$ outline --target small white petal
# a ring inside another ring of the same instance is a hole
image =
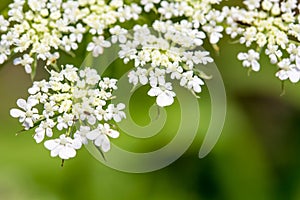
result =
[[[105,136],[102,141],[101,150],[102,148],[103,152],[108,152],[110,149],[110,143],[109,139]]]
[[[48,150],[52,150],[56,148],[56,147],[60,144],[53,140],[47,140],[49,141],[45,141],[44,145],[46,149],[47,147]]]
[[[260,69],[260,64],[255,60],[253,61],[252,62],[252,69],[255,71],[259,71]]]
[[[23,99],[18,99],[17,101],[17,105],[21,108],[25,110],[26,110],[27,106],[27,104],[25,100]]]
[[[22,111],[18,109],[13,108],[15,109],[11,109],[10,111],[10,115],[15,118],[21,117],[21,116],[25,115],[25,112]]]
[[[62,159],[67,159],[72,158],[76,156],[76,152],[73,148],[66,146],[62,148],[59,153],[59,157]]]
[[[86,136],[87,138],[91,140],[95,140],[100,134],[100,133],[98,129],[96,129],[92,131],[87,133]]]
[[[289,74],[289,80],[293,83],[297,83],[300,79],[300,73],[295,71],[291,71],[287,74]]]
[[[108,134],[111,138],[118,138],[119,136],[119,132],[111,129]]]
[[[163,107],[171,105],[174,101],[173,97],[168,95],[165,93],[160,93],[162,94],[158,95],[156,101],[159,106]]]

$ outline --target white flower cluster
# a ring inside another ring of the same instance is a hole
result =
[[[88,33],[92,35],[92,40],[87,47],[87,51],[92,51],[94,56],[101,54],[104,48],[110,46],[110,43],[103,38],[104,31],[110,26],[118,22],[124,22],[131,19],[137,19],[142,10],[137,4],[126,5],[122,0],[113,0],[108,4],[103,0],[41,0],[37,1],[33,0],[15,0],[9,5],[8,16],[7,20],[0,14],[0,34],[1,38],[0,45],[0,64],[4,63],[12,55],[16,53],[22,53],[21,57],[15,59],[14,64],[24,66],[26,73],[30,73],[34,76],[36,65],[38,59],[46,61],[46,65],[50,65],[55,64],[60,55],[58,50],[62,50],[73,55],[72,51],[76,50],[83,39],[84,34]]]
[[[200,29],[207,33],[208,38],[210,43],[215,46],[223,36],[222,32],[224,28],[222,22],[224,21],[225,15],[221,12],[217,10],[212,7],[213,4],[219,4],[222,0],[207,0],[195,1],[191,0],[185,1],[177,0],[173,2],[162,1],[158,11],[164,18],[169,19],[173,17],[186,17],[188,21],[192,22],[192,26],[197,29]]]
[[[117,79],[101,78],[95,69],[87,68],[81,70],[71,65],[66,65],[60,72],[50,71],[50,76],[49,81],[43,80],[34,82],[32,87],[28,91],[30,95],[27,100],[19,99],[17,101],[18,108],[11,109],[10,113],[12,117],[18,118],[25,130],[35,129],[34,138],[38,144],[43,141],[47,135],[47,141],[44,144],[46,148],[50,150],[52,157],[58,156],[62,159],[68,159],[76,156],[76,150],[80,148],[83,144],[87,144],[89,140],[91,141],[105,153],[110,149],[110,144],[109,137],[114,138],[118,137],[119,133],[109,124],[113,122],[119,122],[126,117],[123,111],[125,105],[121,103],[117,105],[108,104],[113,97],[112,92],[117,89]],[[55,139],[48,139],[53,137],[55,130],[61,133],[60,137]]]
[[[136,70],[129,72],[129,82],[136,86],[139,83],[143,85],[150,84],[151,88],[148,93],[149,96],[157,96],[156,103],[162,107],[170,105],[173,103],[175,94],[172,90],[172,84],[167,81],[167,76],[180,82],[180,85],[189,89],[194,93],[198,93],[201,92],[201,87],[204,83],[199,74],[198,70],[194,67],[199,64],[206,65],[214,60],[209,56],[209,52],[197,49],[197,47],[201,46],[206,36],[203,32],[193,28],[191,23],[185,20],[175,23],[169,20],[167,21],[160,21],[156,20],[153,24],[153,30],[146,25],[142,26],[138,25],[134,26],[133,30],[134,30],[133,36],[129,37],[126,43],[120,45],[121,49],[119,53],[120,58],[124,59],[125,64],[126,63],[133,59]]]
[[[264,52],[269,58],[271,63],[278,65],[278,71],[275,75],[281,80],[289,80],[294,83],[299,82],[300,78],[300,19],[298,1],[296,0],[287,0],[283,1],[277,0],[243,0],[244,4],[246,5],[246,9],[237,7],[230,8],[226,7],[223,8],[223,12],[226,17],[226,25],[227,23],[226,33],[232,37],[230,38],[237,38],[240,43],[251,49],[246,53],[238,53],[238,59],[243,61],[243,66],[248,67],[255,71],[259,71],[260,65],[258,61],[260,52]]]

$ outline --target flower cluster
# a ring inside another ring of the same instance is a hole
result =
[[[76,156],[76,150],[80,148],[82,144],[87,144],[90,139],[101,151],[106,152],[110,149],[110,144],[109,137],[116,138],[120,135],[110,124],[114,122],[120,122],[125,116],[123,110],[125,105],[121,103],[117,105],[109,103],[113,96],[112,92],[117,89],[117,79],[101,78],[95,69],[87,68],[81,70],[71,65],[66,65],[60,72],[50,71],[50,76],[49,81],[43,80],[34,82],[32,87],[28,91],[30,95],[27,99],[17,99],[18,108],[11,109],[10,113],[12,117],[18,118],[25,130],[35,129],[34,139],[40,144],[47,136],[47,141],[44,143],[45,147],[51,151],[51,156],[58,156],[62,159],[68,159]],[[55,130],[61,133],[59,138],[53,139],[48,139],[53,137]]]
[[[203,32],[193,28],[191,23],[185,20],[175,23],[169,20],[167,21],[158,21],[158,20],[153,23],[153,29],[151,29],[146,25],[142,26],[138,25],[134,26],[133,31],[133,35],[129,37],[126,43],[120,45],[121,49],[119,55],[124,61],[126,63],[133,59],[136,69],[129,73],[129,82],[136,86],[139,83],[143,85],[150,84],[151,88],[148,93],[149,96],[157,96],[156,103],[162,107],[170,105],[173,103],[175,94],[172,90],[172,84],[167,80],[167,76],[180,82],[180,85],[189,89],[194,93],[198,93],[201,92],[201,87],[204,83],[202,79],[204,76],[200,77],[199,69],[194,68],[196,65],[201,64],[205,65],[213,61],[208,52],[197,48],[203,44],[203,39],[207,37]]]
[[[110,26],[118,22],[122,22],[132,19],[137,19],[142,9],[136,4],[127,5],[121,0],[113,0],[108,4],[103,0],[94,0],[88,1],[82,0],[78,1],[72,0],[42,0],[38,1],[30,0],[15,0],[9,6],[7,18],[0,14],[0,34],[1,38],[0,45],[0,64],[4,63],[10,56],[20,52],[22,56],[15,59],[13,64],[25,66],[25,72],[33,75],[34,77],[37,60],[44,60],[46,65],[54,65],[59,57],[59,49],[73,55],[72,51],[76,50],[83,39],[84,34],[88,33],[92,35],[92,40],[87,47],[87,51],[92,51],[95,57],[102,53],[104,47],[109,47],[110,43],[103,38],[104,31]]]
[[[226,33],[250,49],[247,53],[242,52],[238,54],[238,59],[243,61],[243,66],[248,67],[255,71],[259,71],[260,67],[259,61],[259,53],[264,52],[269,58],[271,63],[278,66],[278,71],[276,75],[280,80],[284,80],[288,79],[292,82],[297,83],[300,79],[300,19],[298,1],[294,0],[278,1],[280,0],[244,0],[243,2],[247,8],[231,7],[233,8],[225,7],[223,8],[223,12],[226,17]]]
[[[224,6],[220,10],[217,5],[223,0],[176,0],[172,1],[162,0],[144,0],[136,1],[112,0],[108,1],[102,0],[15,0],[0,16],[0,65],[12,56],[19,55],[14,60],[14,65],[22,65],[27,73],[34,77],[38,61],[42,60],[46,69],[50,69],[50,80],[35,81],[29,91],[30,97],[17,100],[18,109],[11,109],[11,115],[19,120],[25,130],[35,129],[34,138],[38,144],[46,139],[44,146],[51,151],[51,156],[58,156],[62,159],[73,158],[80,147],[91,140],[103,153],[110,149],[109,137],[117,138],[119,133],[111,123],[121,121],[125,116],[123,103],[115,105],[110,102],[113,97],[112,92],[117,88],[115,79],[101,78],[94,69],[88,68],[80,70],[72,65],[58,66],[61,50],[75,57],[80,44],[87,44],[82,47],[96,58],[114,44],[120,47],[118,54],[125,64],[134,63],[134,69],[128,73],[129,82],[135,86],[138,84],[151,86],[147,94],[156,98],[157,105],[164,107],[173,104],[176,94],[173,90],[172,82],[177,81],[179,85],[188,89],[196,96],[201,92],[204,80],[211,78],[196,67],[200,65],[206,65],[214,61],[209,52],[200,47],[206,42],[218,52],[219,42],[226,34],[231,38],[246,47],[248,51],[238,53],[237,58],[251,71],[259,71],[261,67],[259,62],[262,52],[269,58],[271,63],[279,67],[275,75],[281,80],[289,80],[294,83],[300,81],[300,7],[297,0],[242,0],[245,7],[232,7]],[[59,137],[52,139],[55,133],[60,133]],[[131,20],[136,20],[133,24]]]

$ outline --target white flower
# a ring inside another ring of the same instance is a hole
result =
[[[38,144],[39,143],[42,142],[45,136],[45,133],[48,137],[52,137],[53,134],[52,129],[55,125],[55,122],[51,119],[46,119],[46,120],[41,122],[38,128],[35,129],[35,133],[34,138]]]
[[[99,82],[100,78],[100,77],[95,69],[86,68],[85,71],[85,75],[86,83],[91,85],[95,85]]]
[[[86,134],[86,136],[89,140],[93,140],[95,145],[101,148],[103,152],[106,152],[110,150],[110,142],[108,136],[112,138],[115,138],[119,137],[119,132],[114,130],[110,128],[109,124],[105,123],[103,126],[103,124],[99,124],[97,128]]]
[[[281,70],[276,73],[276,78],[277,76],[280,80],[284,80],[288,79],[293,83],[295,83],[299,81],[300,79],[300,70],[295,64],[291,64],[291,60],[286,58],[284,59],[278,63],[278,65]],[[299,63],[296,64],[299,65]]]
[[[296,46],[296,45],[292,43],[292,44],[289,45],[287,49],[287,53],[288,52],[290,56],[290,60],[293,61],[295,61],[296,57],[299,57],[300,55],[300,46]]]
[[[25,54],[24,53],[23,58],[16,58],[14,61],[14,65],[21,65],[25,67],[26,74],[27,72],[29,75],[32,71],[31,65],[33,62],[35,60],[28,55],[29,54]]]
[[[239,35],[244,31],[244,29],[239,27],[238,26],[236,23],[232,23],[231,26],[227,27],[226,30],[225,30],[228,35],[230,35],[231,38],[235,38]]]
[[[213,59],[209,56],[209,52],[207,51],[197,51],[193,53],[195,54],[194,55],[193,58],[192,58],[195,64],[199,64],[200,63],[206,65],[208,63],[212,63],[213,61]]]
[[[127,41],[127,37],[126,36],[128,32],[126,29],[122,28],[118,25],[114,27],[109,29],[109,30],[112,35],[111,39],[112,43],[115,43],[119,41],[121,43],[125,43]]]
[[[87,47],[87,51],[92,51],[94,57],[98,57],[99,55],[103,53],[103,48],[107,48],[111,46],[110,42],[105,40],[106,39],[102,36],[98,36],[100,37],[93,37],[93,42],[90,42]]]
[[[76,40],[78,38],[74,37],[70,37],[70,38],[66,36],[65,35],[62,39],[62,44],[65,50],[67,51],[76,50],[78,47],[78,43],[77,45]]]
[[[81,148],[82,144],[79,138],[71,139],[73,138],[67,137],[64,134],[59,137],[59,138],[51,140],[46,141],[44,144],[44,145],[47,149],[51,151],[51,156],[54,157],[58,156],[62,159],[67,159],[72,158],[76,156],[76,150]]]
[[[82,102],[81,107],[82,112],[80,114],[80,120],[83,121],[85,120],[89,123],[87,124],[94,125],[96,122],[96,118],[93,114],[94,110],[93,109],[90,105],[89,102],[87,102],[86,100]]]
[[[238,55],[238,59],[242,61],[243,61],[243,66],[246,67],[251,67],[253,71],[259,71],[260,69],[260,65],[258,61],[259,59],[259,53],[256,52],[252,49],[251,49],[247,52],[249,53],[239,53]]]
[[[150,76],[149,80],[151,87],[156,87],[157,85],[164,84],[165,82],[165,72],[167,72],[163,69],[155,68],[155,70],[150,71],[149,77]]]
[[[141,0],[141,4],[144,5],[144,9],[146,12],[150,12],[150,11],[154,6],[154,4],[157,4],[161,1],[159,0]]]
[[[4,18],[1,14],[0,17],[0,31],[4,31],[2,32],[7,31],[9,24],[9,22],[5,19]]]
[[[80,126],[79,130],[77,130],[74,134],[74,138],[78,138],[80,139],[82,144],[88,144],[88,138],[87,140],[86,134],[90,132],[90,127],[88,126]]]
[[[247,6],[249,10],[253,10],[260,7],[260,4],[261,0],[244,0],[243,3]]]
[[[161,107],[169,106],[169,105],[173,104],[174,100],[174,97],[177,95],[172,91],[172,87],[171,83],[167,82],[168,83],[159,83],[161,84],[157,87],[153,87],[149,90],[147,94],[150,96],[155,96],[157,97],[156,100],[157,105]]]
[[[160,8],[159,6],[158,12],[163,15],[165,15],[163,16],[167,19],[170,19],[172,16],[175,9],[171,6],[171,4],[166,1],[162,1],[160,5],[162,6]]]
[[[107,108],[107,112],[111,115],[115,122],[119,122],[123,119],[127,117],[126,116],[124,112],[125,111],[121,111],[125,108],[125,104],[121,103],[120,103],[116,106],[113,104],[109,104]]]
[[[129,78],[129,83],[133,83],[131,84],[136,85],[139,83],[143,84],[141,85],[146,85],[148,82],[147,74],[147,70],[143,68],[138,67],[136,71],[133,70],[129,72],[128,76]]]
[[[267,49],[265,51],[266,55],[268,55],[272,64],[274,64],[278,62],[278,58],[281,58],[282,54],[283,56],[282,51],[279,50],[278,47],[279,49],[278,45],[273,45],[269,44],[267,47]]]
[[[58,124],[57,123],[57,128],[58,130],[67,129],[67,128],[72,126],[74,122],[74,115],[65,113],[64,112],[63,116],[59,116],[57,120]]]
[[[204,27],[203,25],[203,30],[208,33],[210,41],[211,44],[215,44],[219,42],[218,41],[224,36],[220,33],[225,29],[221,26],[215,26],[209,25],[205,25]]]
[[[202,85],[204,85],[204,82],[197,76],[193,75],[193,71],[189,71],[184,73],[183,72],[180,83],[181,86],[185,86],[186,88],[191,89],[195,92],[198,93],[202,91],[201,86]]]
[[[12,54],[11,53],[8,46],[1,41],[0,44],[0,64],[2,64],[8,59],[8,55]]]
[[[70,36],[71,41],[77,41],[79,43],[82,41],[83,35],[86,31],[86,27],[85,29],[81,23],[77,23],[76,26],[76,28],[72,26],[69,29],[71,33]]]
[[[35,99],[32,99],[28,98],[27,101],[23,99],[19,99],[17,100],[17,104],[22,110],[14,108],[10,110],[10,115],[15,118],[19,118],[20,123],[21,122],[25,129],[26,130],[34,126],[34,122],[36,122],[39,118],[38,110],[36,108],[32,108],[39,102]]]
[[[105,90],[110,89],[116,90],[117,89],[117,85],[115,84],[117,84],[117,80],[116,79],[112,79],[105,77],[99,82],[99,87]]]
[[[245,43],[248,48],[254,40],[255,41],[256,36],[257,32],[257,29],[254,27],[252,26],[247,28],[246,29],[243,33],[243,35],[240,39],[240,43],[243,44]]]
[[[40,81],[35,81],[33,82],[33,86],[28,89],[29,94],[32,94],[33,95],[41,91],[45,93],[47,93],[49,89],[50,85],[44,80]]]

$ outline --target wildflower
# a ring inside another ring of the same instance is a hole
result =
[[[58,156],[62,159],[66,160],[67,159],[72,158],[76,156],[76,150],[81,148],[82,144],[80,140],[77,138],[73,139],[64,135],[61,135],[59,138],[51,140],[46,141],[44,144],[44,145],[47,149],[51,151],[51,156],[54,157]]]
[[[148,95],[151,96],[155,96],[157,97],[156,100],[157,105],[161,107],[169,106],[169,105],[173,104],[174,100],[174,97],[177,95],[172,91],[172,87],[171,83],[167,82],[167,83],[162,82],[164,83],[159,83],[159,85],[151,88],[148,92]]]
[[[254,71],[259,71],[260,69],[260,65],[258,61],[259,59],[259,54],[253,50],[251,49],[247,52],[249,53],[239,53],[238,55],[238,59],[242,61],[243,61],[243,66],[246,67],[252,67],[250,68]]]

